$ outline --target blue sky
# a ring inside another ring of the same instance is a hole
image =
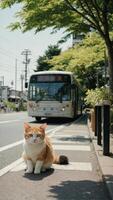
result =
[[[4,84],[10,86],[11,86],[11,82],[12,80],[15,84],[15,60],[17,59],[17,87],[20,91],[21,86],[20,77],[21,74],[24,74],[24,66],[23,62],[24,60],[24,56],[20,54],[24,49],[28,49],[31,51],[31,55],[29,57],[31,60],[28,69],[28,78],[32,72],[33,74],[33,69],[35,69],[36,63],[38,56],[43,55],[49,44],[53,45],[56,44],[59,39],[63,36],[63,30],[62,30],[55,34],[50,34],[51,30],[50,29],[40,32],[35,35],[33,31],[30,31],[23,34],[20,30],[11,32],[7,27],[11,22],[15,21],[14,13],[18,10],[18,6],[15,6],[11,8],[10,9],[0,10],[0,81],[2,76],[4,76]],[[68,48],[72,45],[71,39],[61,46],[61,47],[63,51]]]

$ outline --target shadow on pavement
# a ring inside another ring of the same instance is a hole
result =
[[[45,199],[52,200],[109,200],[111,199],[105,184],[100,180],[96,181],[97,180],[89,180],[88,177],[83,177],[85,178],[81,180],[77,180],[78,178],[73,173],[73,178],[67,170],[66,174],[59,175],[58,171],[55,172],[57,173],[52,173],[54,172],[53,168],[52,170],[47,172],[40,175],[36,175],[30,174],[22,176],[23,172],[19,173],[9,173],[5,176],[1,177],[0,186],[0,200],[47,200]],[[107,177],[111,187],[113,187],[113,176],[107,176]]]
[[[110,200],[110,197],[107,190],[102,182],[96,182],[88,180],[80,181],[64,181],[59,184],[60,185],[55,186],[51,186],[50,193],[52,194],[48,196],[48,200],[50,198],[55,199],[53,198],[60,200],[98,200],[102,199],[105,200]]]
[[[38,121],[31,121],[30,123],[36,124],[47,123],[49,125],[54,125],[58,124],[58,125],[67,123],[75,121],[73,119],[61,118],[44,118]]]
[[[54,125],[58,124],[59,125],[63,124],[72,123],[73,121],[73,124],[79,124],[80,123],[82,125],[86,125],[87,123],[87,114],[82,114],[84,115],[81,115],[75,118],[76,119],[64,118],[57,118],[59,117],[55,118],[42,118],[42,119],[38,121],[34,120],[29,122],[29,123],[34,124],[38,124],[47,123],[49,125]]]
[[[43,172],[40,174],[32,174],[34,173],[30,174],[25,173],[23,176],[23,177],[28,179],[31,180],[35,181],[39,181],[53,174],[54,170],[55,169],[51,168],[47,170],[45,171],[47,172]]]
[[[83,143],[88,141],[89,142],[90,141],[91,143],[91,139],[90,138],[86,138],[83,136],[75,136],[77,137],[72,136],[68,137],[64,136],[64,137],[57,138],[58,141],[62,141],[63,143],[63,141],[72,142],[83,142]]]

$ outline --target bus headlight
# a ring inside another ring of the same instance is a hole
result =
[[[66,109],[64,107],[60,110],[64,111]]]

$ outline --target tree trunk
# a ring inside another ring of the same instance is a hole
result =
[[[107,42],[106,44],[108,55],[108,65],[109,69],[108,67],[109,73],[109,79],[110,89],[110,93],[112,96],[113,98],[113,48],[112,43],[110,40],[108,44]]]

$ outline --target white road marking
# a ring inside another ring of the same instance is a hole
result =
[[[0,124],[3,124],[16,122],[20,122],[22,120],[8,120],[6,121],[1,121]]]
[[[92,171],[92,164],[89,162],[71,162],[67,165],[63,165],[55,164],[52,165],[52,168],[60,170],[72,170],[87,171]],[[26,166],[24,162],[20,162],[18,165],[10,170],[12,172],[16,172],[21,171],[26,169]]]
[[[49,137],[53,137],[54,135],[57,131],[62,129],[65,128],[68,123],[64,125],[62,125],[51,130],[48,131],[52,133],[49,134]],[[48,133],[48,132],[47,131],[47,133]]]
[[[10,171],[12,172],[16,172],[21,171],[26,169],[26,165],[25,162],[22,161],[22,158],[19,163],[18,162],[17,166],[13,167]]]
[[[70,164],[68,165],[54,165],[52,166],[56,169],[69,170],[76,170],[91,171],[92,169],[91,163],[81,162],[70,162]],[[4,175],[5,174],[9,171],[13,171],[17,170],[16,171],[25,169],[25,165],[22,158],[19,159],[10,164],[4,168],[0,170],[0,176]],[[54,148],[57,150],[74,150],[85,151],[89,151],[90,149],[90,147],[89,146],[81,145],[76,145],[78,146],[72,145],[54,145]]]
[[[91,171],[92,169],[92,168],[91,164],[87,162],[88,163],[82,162],[70,162],[69,165],[54,165],[52,166],[56,169],[69,170],[76,170]],[[25,169],[25,165],[22,158],[19,159],[10,164],[4,168],[0,170],[0,176],[4,175],[5,174],[9,171],[19,171],[23,169]],[[78,146],[72,145],[53,145],[53,148],[56,150],[66,150],[70,151],[68,150],[84,151],[90,151],[90,146],[82,145],[76,145]],[[7,145],[7,148],[11,148],[13,146],[11,145]],[[18,142],[18,145],[22,143],[23,141],[23,140]],[[4,149],[0,149],[3,150],[1,151],[6,150],[6,147]],[[17,143],[15,143],[15,146],[17,146]],[[14,144],[13,145],[14,147]]]
[[[21,163],[22,163],[22,158],[19,159],[8,165],[2,169],[0,171],[0,176],[4,175],[5,174],[11,170],[11,169],[16,167],[17,166]]]
[[[20,145],[21,143],[22,145],[24,140],[19,140],[21,141],[18,141],[14,143],[1,147],[0,148],[0,152],[4,151],[19,145]]]
[[[53,148],[56,150],[65,150],[78,151],[90,151],[91,150],[89,145],[53,145]]]
[[[86,145],[75,145],[77,146],[73,145],[66,145],[66,142],[65,145],[54,145],[54,141],[53,143],[53,148],[56,150],[69,150],[84,151],[90,151],[90,146]],[[14,143],[1,147],[0,148],[0,152],[4,151],[19,145],[22,144],[23,144],[24,140],[19,140],[21,141],[18,141]],[[72,142],[70,143],[69,141],[68,144],[71,143],[69,144],[74,144]],[[58,143],[57,141],[56,143]]]
[[[90,162],[71,162],[67,165],[63,165],[53,164],[53,168],[55,169],[64,170],[72,170],[87,171],[92,171],[92,166]]]

